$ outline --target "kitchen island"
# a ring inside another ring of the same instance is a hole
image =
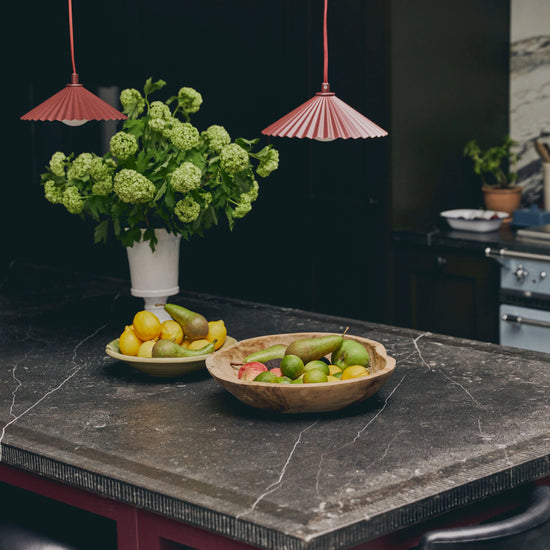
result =
[[[238,340],[267,334],[316,331],[340,333],[349,325],[349,333],[381,342],[398,364],[390,380],[372,397],[358,405],[332,413],[284,415],[246,407],[217,384],[206,371],[171,379],[153,378],[105,354],[105,345],[120,334],[144,302],[129,295],[128,281],[96,277],[15,263],[7,274],[0,292],[2,358],[0,364],[0,476],[5,496],[11,487],[26,493],[47,498],[44,508],[57,501],[113,521],[113,548],[149,550],[228,548],[258,548],[277,549],[410,548],[429,525],[492,512],[499,503],[513,502],[525,487],[550,477],[550,355],[297,310],[183,291],[171,300],[201,313],[209,320],[224,319],[229,334]],[[59,518],[58,533],[70,528],[68,519]],[[83,549],[91,534],[81,530]]]

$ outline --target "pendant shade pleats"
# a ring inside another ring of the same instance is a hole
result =
[[[120,120],[128,118],[78,83],[78,74],[73,74],[71,83],[51,97],[21,117],[22,120],[50,121],[61,121],[72,126],[91,120]]]
[[[124,120],[128,117],[87,90],[79,81],[75,65],[72,11],[72,0],[68,0],[70,43],[73,72],[71,76],[71,83],[66,85],[66,87],[21,117],[22,120],[48,121],[60,121],[71,126],[78,126],[90,120]]]
[[[324,78],[321,89],[315,96],[266,128],[261,132],[265,135],[283,137],[309,138],[324,141],[331,141],[335,139],[382,137],[389,133],[338,98],[331,92],[328,82],[328,51],[327,28],[327,16],[328,0],[325,0],[324,15]]]

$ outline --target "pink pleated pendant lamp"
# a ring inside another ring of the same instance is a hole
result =
[[[70,43],[73,72],[71,76],[71,82],[63,89],[21,117],[22,120],[41,121],[60,121],[71,126],[79,126],[90,120],[124,120],[128,117],[87,90],[79,81],[75,65],[72,8],[72,0],[68,0]]]
[[[386,131],[338,98],[330,90],[328,79],[328,50],[327,27],[328,0],[324,1],[324,72],[321,92],[317,92],[315,96],[266,128],[261,132],[265,135],[283,137],[309,138],[324,141],[330,141],[337,139],[382,137],[388,135]]]

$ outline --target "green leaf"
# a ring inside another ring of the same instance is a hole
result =
[[[155,195],[154,202],[156,203],[164,194],[166,190],[167,186],[166,187],[166,182],[164,182],[158,191],[156,197]]]
[[[151,77],[147,79],[147,80],[144,87],[144,93],[146,97],[151,94],[163,88],[166,84],[166,82],[162,80],[159,80],[153,83]]]
[[[94,232],[94,243],[106,243],[108,234],[109,220],[104,220],[95,227]]]

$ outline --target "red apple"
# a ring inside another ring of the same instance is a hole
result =
[[[281,377],[282,375],[281,369],[279,368],[274,368],[269,370],[271,371],[270,372],[276,375],[277,377]]]
[[[253,380],[260,373],[268,370],[266,366],[262,363],[256,362],[250,362],[242,365],[239,370],[238,375],[238,379],[249,380]]]

